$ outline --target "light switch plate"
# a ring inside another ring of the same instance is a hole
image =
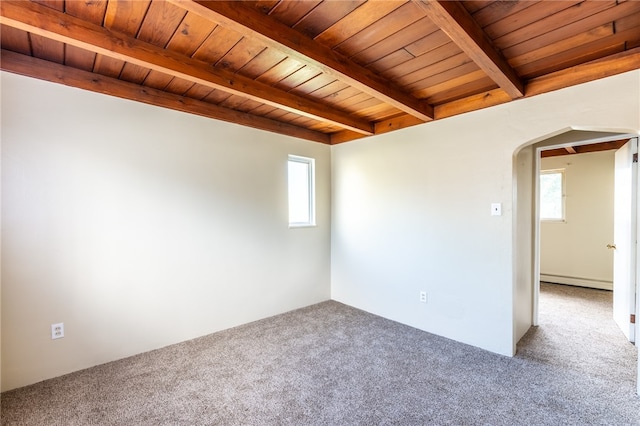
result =
[[[502,207],[501,203],[492,203],[491,206],[491,215],[494,216],[501,216],[502,214]]]

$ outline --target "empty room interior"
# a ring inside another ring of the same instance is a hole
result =
[[[640,424],[636,317],[638,313],[637,139],[640,132],[640,1],[335,1],[329,0],[191,1],[186,0],[10,1],[0,1],[1,181],[1,420],[9,424]],[[602,317],[586,319],[589,305]]]

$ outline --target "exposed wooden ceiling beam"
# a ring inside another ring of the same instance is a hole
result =
[[[589,153],[610,150],[616,150],[622,147],[625,143],[629,142],[627,138],[622,140],[605,142],[593,144],[570,146],[571,147],[549,149],[541,151],[541,157],[544,158],[567,155]]]
[[[592,61],[546,75],[529,80],[526,85],[525,97],[530,97],[611,76],[634,70],[640,69],[640,47]],[[496,89],[435,106],[435,120],[441,119],[510,102],[510,97],[501,89]],[[385,133],[384,129],[396,130],[400,128],[408,127],[418,124],[413,121],[411,117],[405,115],[374,123],[375,134]],[[345,130],[331,135],[331,144],[338,144],[362,138],[364,136]]]
[[[619,74],[640,68],[640,47],[592,61],[529,80],[526,85],[525,97],[530,97]],[[508,102],[511,101],[502,89],[495,89],[490,91],[436,106],[435,110],[436,120]]]
[[[527,82],[526,89],[526,97],[533,96],[607,77],[638,69],[640,69],[640,46],[632,49],[562,70],[532,79]]]
[[[370,122],[353,117],[297,95],[279,90],[270,86],[224,70],[216,69],[205,63],[127,36],[35,3],[2,1],[0,5],[0,23],[49,38],[113,58],[128,62],[173,76],[234,94],[292,112],[307,117],[327,122],[358,133],[368,135],[373,134],[373,128]]]
[[[569,147],[565,147],[565,150],[570,154],[576,154],[576,150],[572,147],[568,146]]]
[[[375,123],[375,134],[378,135],[413,126],[424,123],[420,120],[407,114],[403,114],[398,116],[383,120]],[[363,138],[365,136],[346,130],[331,134],[331,144],[334,145],[351,141]]]
[[[170,2],[248,37],[258,39],[268,47],[281,51],[290,56],[318,68],[323,72],[332,75],[353,87],[424,121],[433,119],[433,106],[406,93],[375,73],[327,47],[254,8],[249,7],[238,1],[211,1],[167,0]]]
[[[259,129],[327,144],[330,143],[330,137],[325,134],[263,117],[253,115],[230,109],[217,106],[209,103],[147,87],[142,86],[32,57],[13,52],[2,50],[0,55],[0,69],[22,75],[117,97],[158,106]]]
[[[425,12],[428,17],[447,34],[456,45],[463,51],[503,90],[513,99],[524,96],[524,84],[514,70],[495,47],[489,38],[461,3],[456,1],[414,0]]]

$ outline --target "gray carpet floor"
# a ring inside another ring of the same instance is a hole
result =
[[[332,301],[320,304],[8,392],[1,394],[1,421],[7,425],[414,425],[422,424],[463,425],[584,425],[589,424],[630,425],[640,424],[640,399],[635,394],[637,352],[611,321],[611,292],[542,284],[540,326],[529,331],[519,345],[518,354],[511,359],[408,327]]]

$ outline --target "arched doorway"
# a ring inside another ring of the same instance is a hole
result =
[[[539,324],[538,318],[540,287],[540,234],[538,178],[541,169],[540,160],[542,151],[592,144],[637,137],[633,131],[569,128],[533,140],[519,148],[514,154],[514,321],[514,342],[523,335],[527,317],[535,327]],[[640,368],[637,385],[640,394]],[[637,314],[640,301],[637,301],[635,309]],[[633,267],[638,262],[636,256]],[[637,335],[638,324],[635,325]],[[636,291],[635,298],[639,297]]]

